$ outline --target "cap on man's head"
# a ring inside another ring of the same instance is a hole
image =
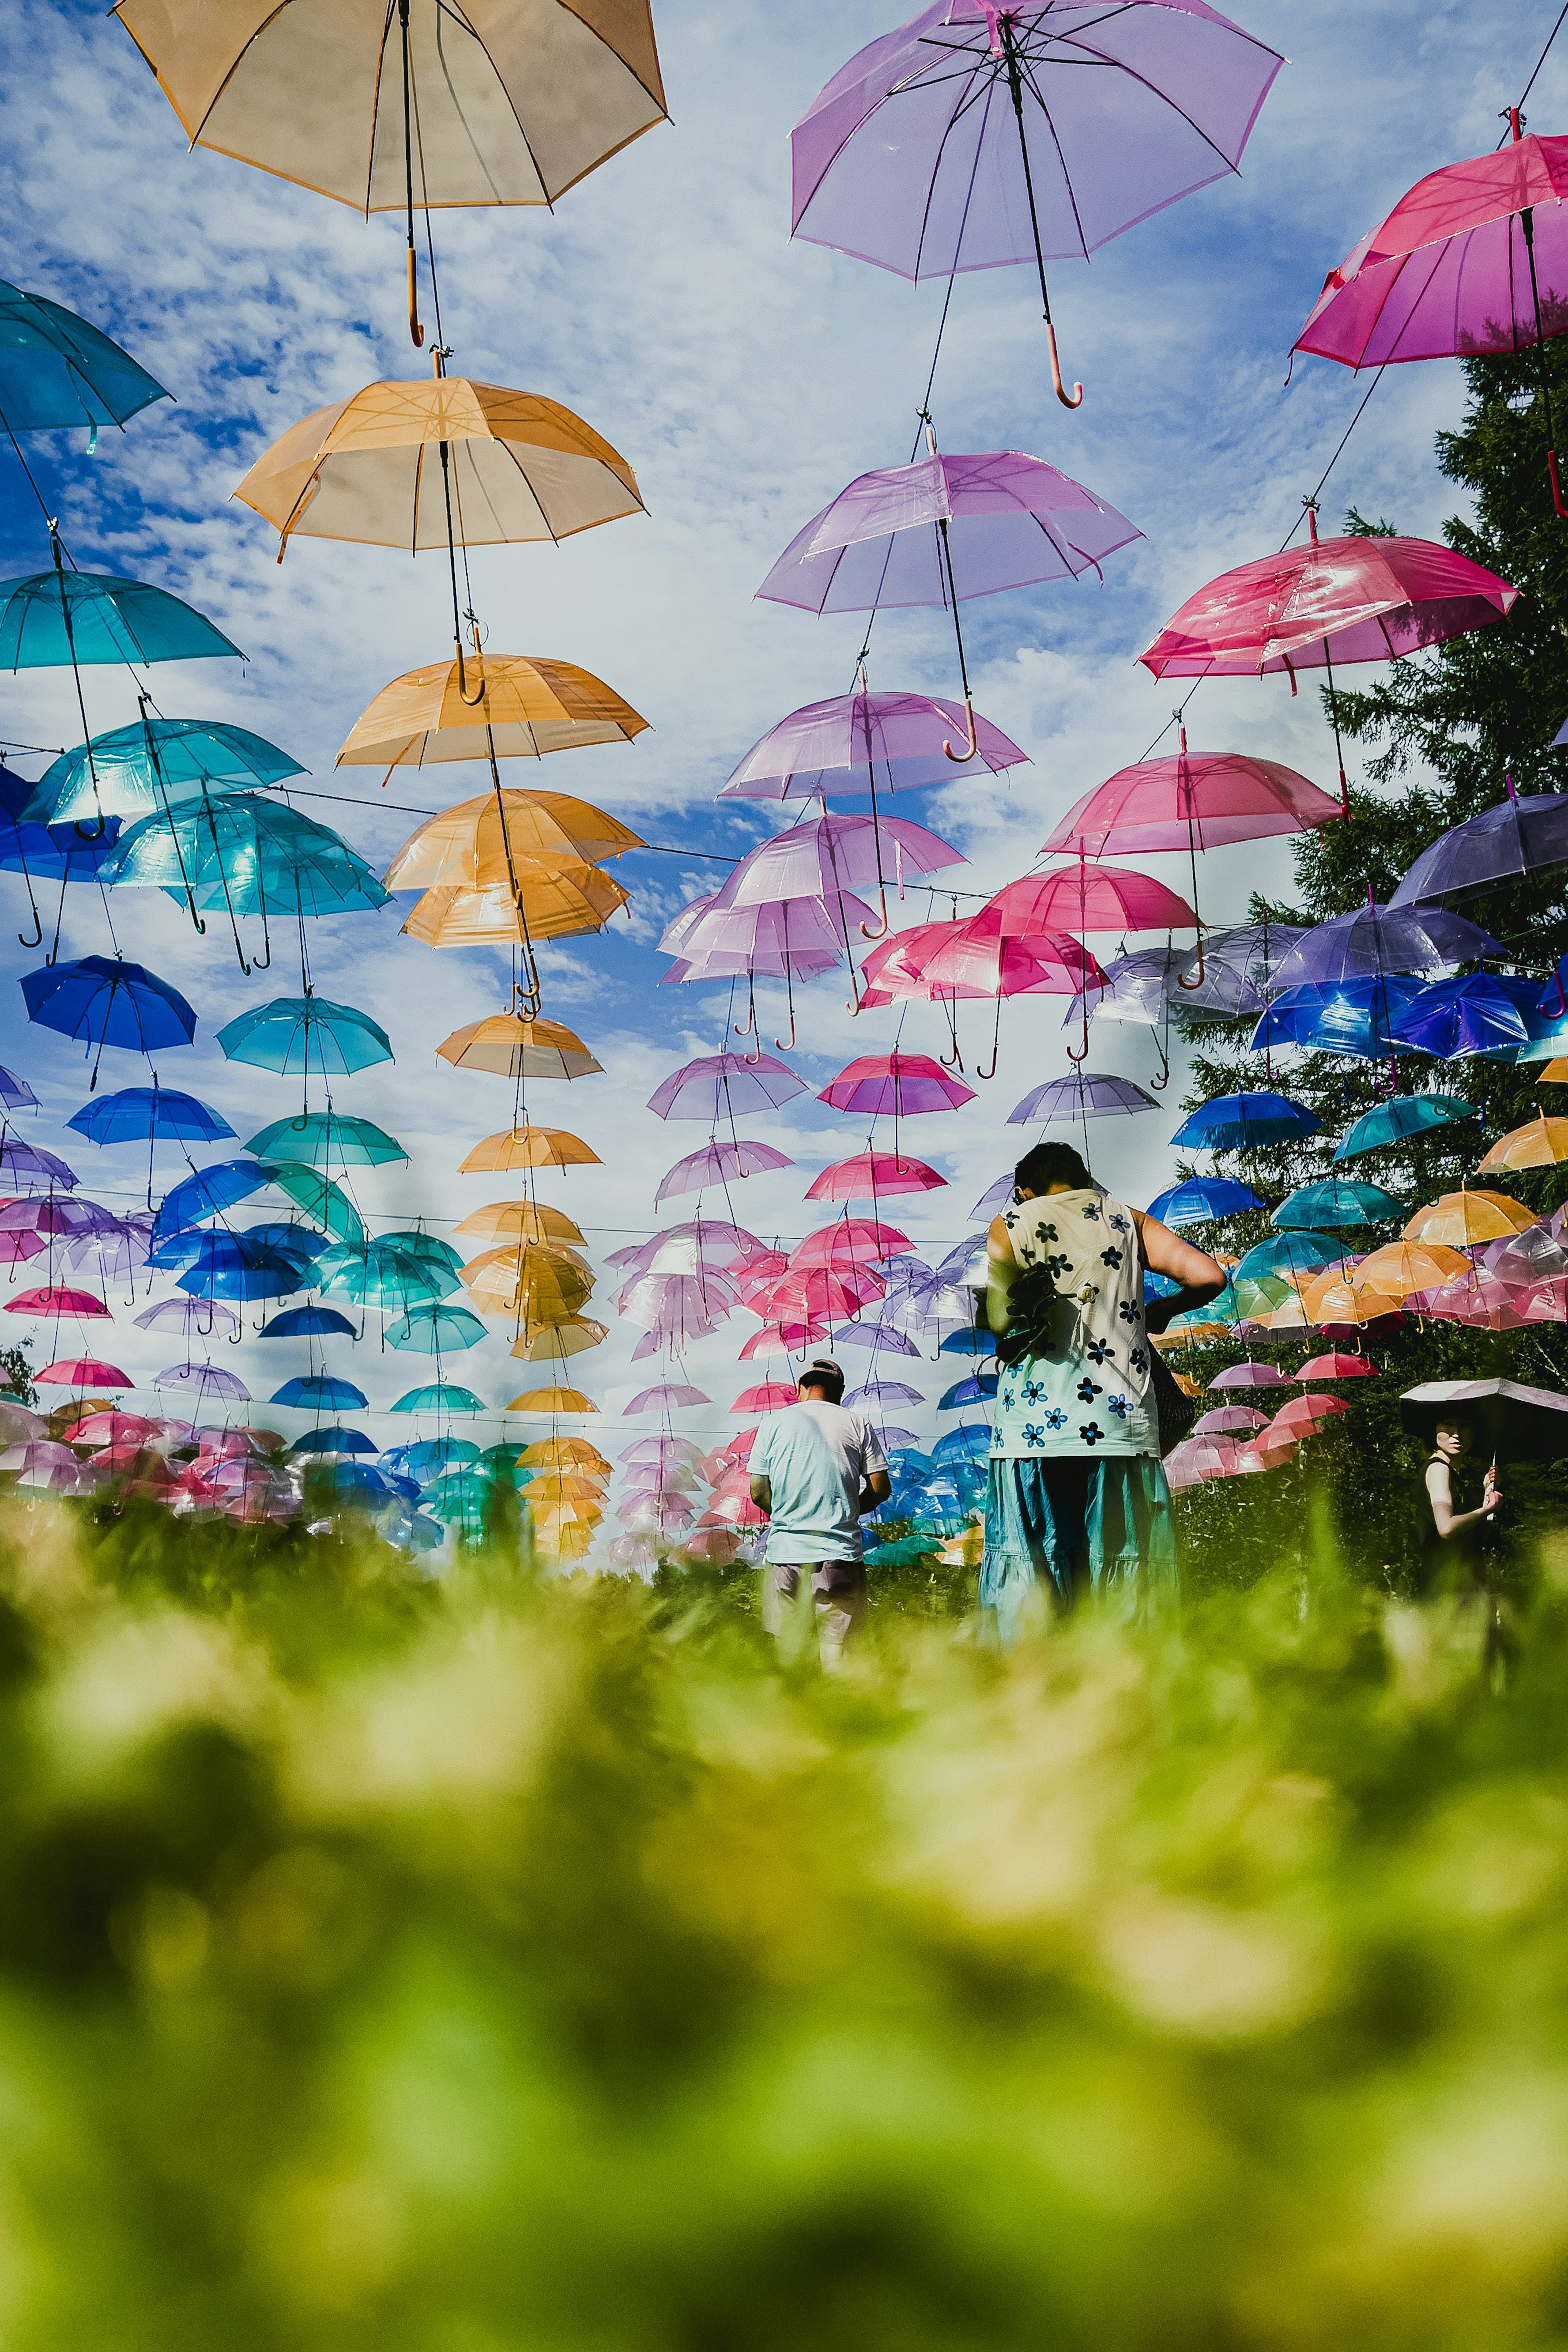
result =
[[[799,1387],[820,1387],[828,1391],[830,1402],[841,1402],[844,1387],[844,1374],[839,1365],[831,1359],[816,1359],[800,1373],[798,1383]]]

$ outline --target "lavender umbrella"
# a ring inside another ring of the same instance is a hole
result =
[[[661,1206],[668,1197],[703,1189],[707,1185],[745,1180],[752,1175],[793,1165],[788,1156],[765,1144],[752,1140],[728,1142],[713,1142],[677,1162],[661,1181],[655,1196],[655,1206]]]
[[[939,455],[928,425],[929,455],[913,465],[868,473],[853,481],[796,535],[768,573],[757,595],[818,614],[928,605],[952,606],[969,736],[961,753],[943,748],[960,764],[975,757],[978,740],[958,614],[960,600],[1100,570],[1102,559],[1142,534],[1128,520],[1057,468],[1021,452]]]
[[[1482,929],[1439,908],[1380,908],[1369,895],[1367,906],[1312,928],[1288,951],[1272,977],[1280,991],[1305,985],[1326,985],[1389,974],[1428,973],[1482,956],[1501,956],[1503,950]]]
[[[911,22],[862,48],[825,87],[792,133],[792,233],[916,279],[1036,260],[1055,385],[1065,404],[1077,405],[1062,386],[1045,271],[1047,257],[1083,257],[1156,211],[1234,170],[1282,58],[1198,0],[1121,0],[1111,7],[1079,0],[1037,0],[1011,7],[988,0],[937,0]]]
[[[1456,901],[1479,895],[1500,882],[1514,882],[1525,876],[1568,863],[1568,797],[1549,792],[1518,798],[1510,777],[1506,780],[1506,797],[1500,804],[1441,835],[1402,877],[1389,902],[1391,908]]]
[[[212,1399],[247,1402],[251,1392],[236,1375],[208,1363],[185,1362],[155,1374],[152,1384],[155,1390],[177,1391],[199,1411]]]
[[[7,1111],[21,1108],[38,1108],[37,1097],[26,1080],[5,1069],[0,1067],[0,1107]]]
[[[41,1190],[55,1185],[72,1191],[79,1181],[65,1161],[53,1153],[34,1147],[7,1135],[0,1126],[0,1186],[12,1190]]]
[[[877,1353],[885,1353],[908,1357],[918,1357],[921,1352],[912,1340],[890,1326],[877,1320],[847,1322],[833,1334],[833,1347],[840,1350],[846,1347],[867,1348]]]
[[[802,707],[776,724],[751,750],[716,796],[779,800],[829,794],[921,789],[945,782],[953,772],[942,746],[964,721],[963,709],[956,703],[913,692],[859,692]],[[976,759],[963,765],[963,773],[999,772],[1028,758],[995,725],[976,714]]]
[[[759,1108],[776,1108],[804,1090],[805,1083],[785,1065],[764,1055],[751,1062],[739,1055],[722,1054],[692,1060],[661,1083],[647,1107],[661,1118],[715,1119],[723,1114],[731,1117]]]
[[[1090,1117],[1136,1113],[1146,1108],[1156,1108],[1153,1098],[1132,1082],[1110,1076],[1076,1072],[1037,1087],[1009,1113],[1009,1123],[1026,1123],[1032,1119],[1065,1123]]]
[[[711,1402],[711,1399],[703,1391],[689,1385],[666,1383],[639,1391],[623,1409],[623,1417],[635,1417],[646,1412],[681,1410]]]
[[[1309,934],[1305,928],[1261,922],[1206,934],[1201,953],[1185,960],[1168,992],[1170,1002],[1235,1017],[1265,1013],[1270,998],[1285,984],[1279,976],[1282,960]]]
[[[160,1300],[132,1318],[137,1328],[158,1330],[175,1329],[186,1337],[194,1329],[205,1338],[216,1328],[226,1336],[241,1330],[241,1319],[218,1300],[200,1300],[185,1296]]]
[[[866,1404],[887,1405],[896,1404],[919,1405],[923,1402],[921,1392],[905,1382],[872,1380],[846,1395],[844,1402],[847,1408]]]

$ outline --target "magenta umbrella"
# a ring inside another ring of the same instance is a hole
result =
[[[948,1181],[928,1164],[895,1154],[869,1151],[826,1167],[806,1191],[805,1199],[862,1199],[944,1188]]]
[[[756,1173],[790,1166],[794,1163],[781,1150],[754,1140],[711,1143],[677,1162],[662,1179],[656,1193],[655,1206],[661,1206],[667,1198],[702,1189],[706,1185],[743,1180]]]
[[[1568,138],[1523,136],[1518,109],[1510,110],[1513,142],[1499,150],[1442,168],[1418,182],[1330,276],[1293,348],[1338,360],[1354,370],[1434,357],[1536,348],[1540,352],[1549,477],[1557,514],[1568,518],[1559,483],[1544,341],[1568,326]],[[1541,279],[1544,274],[1550,324],[1543,322]]]
[[[1054,384],[1065,405],[1079,404],[1062,385],[1045,270],[1047,257],[1083,257],[1156,211],[1234,170],[1282,58],[1199,0],[1037,0],[1012,7],[991,0],[938,0],[912,21],[862,48],[826,85],[792,132],[792,233],[916,279],[1034,260],[1037,268]]]
[[[752,748],[717,796],[786,801],[818,794],[875,793],[879,785],[889,792],[927,788],[946,781],[953,772],[942,747],[966,720],[963,705],[913,692],[872,693],[863,690],[798,709],[775,725]],[[976,713],[974,761],[963,764],[965,772],[999,772],[1028,757],[991,722]]]
[[[928,456],[914,464],[865,474],[850,484],[793,539],[757,592],[758,597],[816,613],[939,605],[952,610],[968,733],[962,751],[944,742],[943,752],[959,765],[975,758],[978,740],[958,612],[961,600],[1078,575],[1141,535],[1140,530],[1084,487],[1039,459],[1013,450],[968,455],[940,455],[928,425]]]
[[[693,1059],[663,1081],[647,1105],[660,1118],[698,1118],[712,1120],[722,1115],[736,1116],[759,1108],[777,1108],[805,1089],[805,1083],[785,1065],[763,1055],[752,1064],[739,1055],[724,1054]]]
[[[900,1055],[896,1049],[886,1055],[859,1057],[846,1066],[816,1097],[837,1110],[877,1117],[889,1114],[895,1118],[955,1108],[975,1098],[973,1091],[949,1075],[930,1055]]]

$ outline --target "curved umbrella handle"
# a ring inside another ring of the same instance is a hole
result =
[[[1070,396],[1066,390],[1058,356],[1056,332],[1054,324],[1047,316],[1046,322],[1051,374],[1057,396],[1063,405],[1074,410],[1082,404],[1083,386],[1081,383],[1075,383]]]
[[[423,348],[426,329],[418,319],[416,250],[411,239],[407,247],[407,288],[409,325],[412,341],[416,348]]]
[[[1568,993],[1565,993],[1561,962],[1553,969],[1553,976],[1558,991],[1559,1003],[1557,1008],[1550,1010],[1543,1005],[1542,1009],[1549,1019],[1559,1019],[1568,1015]]]
[[[1197,936],[1197,976],[1189,982],[1183,973],[1177,973],[1177,984],[1182,990],[1191,992],[1195,991],[1204,985],[1205,971],[1203,929],[1200,924]]]
[[[988,1081],[995,1076],[999,1054],[999,1038],[994,1038],[994,1046],[992,1058],[989,1067],[983,1067],[978,1065],[973,1066],[973,1075],[978,1078]]]
[[[480,667],[479,690],[471,696],[467,689],[467,679],[462,645],[460,635],[455,641],[460,701],[467,707],[477,708],[485,700],[487,687]]]
[[[779,1050],[792,1050],[796,1045],[796,1021],[795,1010],[792,1003],[790,1009],[790,1034],[787,1041],[775,1037],[774,1044]]]
[[[43,934],[41,918],[35,900],[32,905],[35,925],[35,935],[31,940],[22,934],[17,934],[18,942],[29,950],[41,945]]]
[[[976,728],[972,697],[966,693],[965,700],[968,737],[966,749],[954,751],[951,740],[943,739],[942,749],[945,757],[958,765],[974,759],[977,748]]]
[[[90,825],[85,824],[77,820],[73,828],[77,835],[85,842],[95,843],[102,839],[106,832],[106,820],[100,809],[95,824]]]
[[[1150,1078],[1150,1085],[1155,1092],[1163,1091],[1169,1082],[1171,1072],[1171,1067],[1165,1045],[1156,1037],[1156,1044],[1162,1065],[1161,1076]]]
[[[887,936],[889,927],[886,900],[886,884],[879,885],[879,924],[873,928],[861,923],[858,928],[862,937],[868,940],[879,940]]]

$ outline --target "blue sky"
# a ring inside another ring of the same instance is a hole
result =
[[[565,544],[478,552],[474,579],[496,648],[569,658],[605,677],[653,722],[637,744],[558,758],[536,781],[598,802],[680,855],[624,860],[633,919],[551,952],[545,1005],[593,1045],[606,1076],[536,1092],[535,1116],[584,1135],[605,1164],[542,1183],[605,1250],[652,1229],[657,1178],[703,1137],[643,1108],[658,1076],[721,1041],[725,992],[658,987],[663,923],[724,870],[693,853],[742,851],[770,820],[713,804],[714,791],[754,739],[793,707],[847,687],[860,627],[752,601],[767,565],[803,522],[856,473],[907,459],[943,294],[789,239],[788,129],[851,50],[897,21],[886,2],[664,4],[656,16],[672,118],[570,194],[553,215],[532,210],[437,216],[445,325],[456,371],[548,394],[584,415],[636,466],[649,512]],[[1243,0],[1237,21],[1288,55],[1237,178],[1175,205],[1052,282],[1066,366],[1088,389],[1076,415],[1055,404],[1027,273],[1011,269],[958,282],[931,404],[945,447],[1030,450],[1101,492],[1146,533],[1093,580],[972,603],[964,614],[978,706],[1031,752],[1030,767],[900,803],[967,854],[954,885],[986,891],[1027,868],[1056,815],[1155,736],[1173,699],[1131,657],[1182,597],[1217,570],[1279,542],[1365,389],[1339,367],[1286,357],[1325,272],[1425,170],[1492,144],[1552,24],[1555,4]],[[331,770],[353,719],[388,678],[447,649],[443,562],[300,540],[279,569],[270,530],[228,495],[246,467],[293,420],[377,376],[423,373],[404,324],[401,232],[185,142],[151,74],[96,0],[13,0],[0,25],[10,173],[6,275],[93,318],[176,394],[84,457],[77,436],[34,436],[32,455],[78,562],[154,580],[190,598],[247,651],[249,664],[186,665],[154,678],[166,713],[237,719],[309,767],[307,813],[335,824],[378,867],[418,820],[378,805],[376,772]],[[436,1062],[440,1038],[501,1003],[500,960],[402,940],[392,908],[314,928],[317,984],[384,1022],[398,1060],[342,1087],[339,1106],[381,1120],[413,1156],[360,1188],[372,1221],[452,1220],[508,1187],[455,1173],[467,1144],[507,1121],[510,1088]],[[222,1108],[243,1137],[291,1105],[286,1084],[223,1062],[213,1032],[241,1007],[292,985],[279,967],[246,980],[216,922],[203,941],[159,895],[121,893],[114,912],[123,948],[178,984],[202,1014],[195,1051],[163,1056],[160,1074]],[[1006,1008],[998,1076],[964,1111],[922,1121],[909,1141],[952,1177],[903,1220],[922,1243],[956,1241],[972,1202],[1018,1150],[1011,1105],[1067,1064],[1056,1003]],[[1352,504],[1430,536],[1456,503],[1432,464],[1433,434],[1459,413],[1455,365],[1391,371],[1329,483],[1328,517]],[[1206,687],[1192,714],[1193,747],[1267,751],[1329,785],[1332,751],[1313,698],[1274,682]],[[759,1234],[800,1234],[809,1175],[864,1137],[811,1097],[748,1127],[799,1163],[741,1189],[736,1212]],[[44,1142],[85,1097],[70,1048],[22,1020],[24,889],[9,877],[0,943],[3,1054],[45,1097]],[[849,1056],[890,1044],[897,1013],[848,1018],[842,973],[803,992],[797,1066],[817,1087]],[[877,624],[872,682],[956,692],[951,638],[938,615],[896,614]],[[1154,1111],[1095,1131],[1097,1173],[1137,1204],[1166,1181],[1174,1118]],[[37,672],[6,680],[0,730],[11,743],[68,744],[79,736],[68,676]],[[1206,860],[1205,914],[1235,917],[1257,882],[1289,887],[1283,854],[1232,849]],[[36,509],[13,463],[0,458],[6,574],[47,562]],[[1100,1024],[1090,1066],[1145,1080],[1155,1063],[1147,1031]],[[534,1378],[492,1340],[451,1369],[497,1402]],[[629,1327],[574,1369],[612,1408],[628,1393]],[[468,769],[395,779],[384,800],[432,809],[478,788]],[[750,1317],[690,1360],[720,1407],[741,1384],[731,1360]],[[382,1404],[418,1376],[415,1360],[356,1350],[353,1377]],[[129,1200],[133,1154],[68,1153],[95,1197]],[[95,730],[135,716],[130,683],[100,670],[87,686]],[[1562,123],[1568,47],[1543,72],[1528,110],[1537,130]],[[107,948],[95,893],[67,905],[67,953]],[[251,1345],[226,1353],[260,1397],[297,1367]],[[172,1355],[121,1319],[109,1352],[145,1376]],[[902,1043],[937,1051],[935,1013],[914,1008]],[[110,1055],[102,1085],[139,1083],[141,1066]]]

